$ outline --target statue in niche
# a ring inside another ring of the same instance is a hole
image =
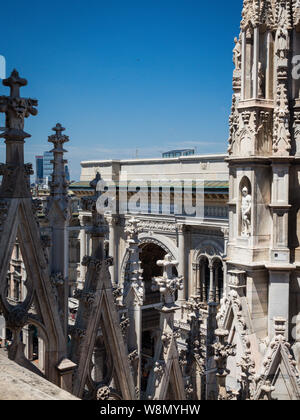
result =
[[[258,98],[263,98],[264,96],[264,73],[262,68],[262,64],[260,61],[258,64]]]
[[[283,60],[287,58],[287,56],[289,49],[289,37],[288,32],[287,30],[283,28],[279,28],[277,31],[276,36],[276,55],[280,58],[278,59]]]
[[[240,40],[236,37],[235,36],[234,43],[235,41],[235,46],[233,50],[233,62],[235,66],[235,70],[237,70],[237,71],[241,70],[241,45]]]
[[[244,237],[250,237],[251,219],[252,198],[251,196],[248,192],[248,188],[244,187],[242,190],[242,204],[241,208],[242,218],[242,231],[241,235]]]

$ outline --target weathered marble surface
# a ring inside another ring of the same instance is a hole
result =
[[[0,400],[77,400],[79,399],[59,388],[43,378],[21,367],[1,354],[0,355]]]

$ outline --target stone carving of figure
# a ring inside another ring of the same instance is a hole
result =
[[[248,188],[244,187],[242,191],[242,204],[241,208],[242,218],[242,236],[245,237],[249,237],[250,235],[251,219],[252,197],[248,192]]]
[[[287,59],[287,55],[289,48],[289,38],[287,29],[279,28],[276,35],[276,43],[277,49],[276,53],[279,58],[279,59],[284,60],[286,57]]]
[[[263,94],[264,80],[264,73],[262,68],[262,64],[260,61],[258,64],[258,96],[259,98],[263,98]]]
[[[235,70],[241,70],[241,45],[239,40],[235,36],[234,43],[235,41],[235,46],[233,50],[233,62],[235,66]]]

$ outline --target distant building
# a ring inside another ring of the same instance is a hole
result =
[[[36,183],[37,185],[42,183],[43,181],[43,156],[40,155],[35,157],[36,161]]]
[[[53,163],[52,164],[53,157],[53,153],[51,152],[44,152],[43,157],[43,178],[45,183],[47,184],[52,181]]]
[[[164,158],[175,158],[183,156],[190,156],[195,154],[195,150],[193,149],[180,149],[178,150],[173,150],[163,153],[162,156]]]

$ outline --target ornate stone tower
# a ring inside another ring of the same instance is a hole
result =
[[[229,210],[230,232],[227,262],[227,291],[219,316],[219,327],[228,330],[230,343],[236,345],[236,355],[228,358],[230,374],[227,378],[227,387],[234,390],[247,389],[248,398],[260,399],[267,394],[263,390],[270,381],[274,398],[299,398],[299,379],[294,357],[299,358],[295,324],[300,310],[299,299],[299,273],[300,171],[300,140],[299,133],[300,81],[295,64],[299,63],[300,41],[299,8],[296,1],[284,0],[244,0],[240,36],[235,41],[234,56],[233,99],[230,120],[229,156],[230,188]],[[289,354],[289,343],[294,345],[294,354]],[[273,356],[265,363],[271,347]],[[274,349],[281,346],[277,354]],[[242,384],[246,377],[248,384]]]

